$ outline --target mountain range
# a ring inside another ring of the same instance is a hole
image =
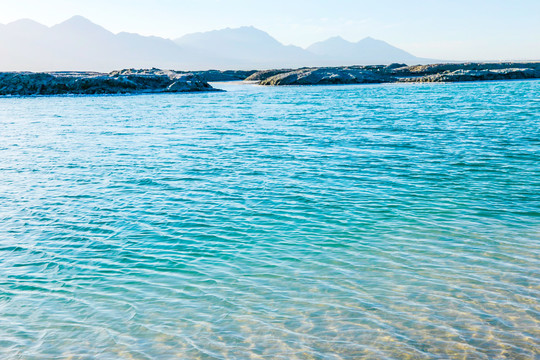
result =
[[[115,34],[81,16],[75,16],[57,25],[49,27],[28,19],[19,20],[6,25],[0,25],[0,71],[67,71],[71,70],[106,71],[123,68],[146,68],[153,67],[182,70],[231,69],[260,69],[314,66],[327,66],[401,63],[418,64],[433,62],[433,60],[420,58],[380,40],[367,38],[355,43],[336,37],[316,43],[305,49],[290,45],[284,45],[265,32],[252,27],[230,28],[206,32],[189,34],[174,40],[123,32]]]

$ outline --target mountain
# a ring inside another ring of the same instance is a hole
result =
[[[327,62],[332,64],[339,65],[368,64],[381,64],[400,63],[415,64],[428,62],[428,59],[419,58],[405,51],[391,45],[383,41],[374,39],[370,37],[365,38],[357,42],[349,42],[340,37],[333,37],[321,42],[318,42],[308,47],[307,50],[319,56]]]
[[[286,68],[308,66],[328,66],[378,64],[403,63],[414,64],[425,63],[430,60],[420,58],[380,40],[368,37],[355,43],[347,41],[340,37],[335,37],[312,45],[306,49],[294,46],[285,46],[265,32],[252,27],[240,27],[242,28],[217,30],[208,32],[189,34],[175,40],[177,44],[185,47],[198,49],[214,56],[234,60],[229,66],[248,65],[257,68],[281,67]]]
[[[231,60],[230,66],[246,65],[255,68],[280,67],[294,67],[310,65],[311,63],[316,62],[316,57],[311,53],[299,47],[290,45],[288,46],[284,45],[265,32],[250,26],[251,27],[229,28],[205,32],[189,34],[175,40],[175,42],[181,46],[200,50],[212,56]]]
[[[379,40],[367,38],[356,43],[352,43],[338,37],[314,44],[306,49],[290,45],[284,45],[265,32],[252,27],[230,28],[186,35],[174,40],[123,32],[115,34],[83,17],[75,16],[51,28],[27,19],[19,20],[6,25],[0,25],[0,71],[43,71],[68,70],[107,71],[125,68],[149,68],[154,67],[180,70],[237,69],[241,70],[317,66],[367,64],[384,64],[394,62],[402,62],[410,64],[425,63],[425,59],[419,59],[408,53]]]
[[[83,70],[108,71],[115,69],[134,67],[138,68],[157,67],[186,69],[184,68],[202,69],[213,64],[206,55],[192,49],[184,49],[170,40],[157,37],[149,37],[125,33],[115,34],[81,16],[76,16],[50,28],[29,20],[22,20],[0,27],[0,47],[3,54],[0,58],[0,71],[8,71],[27,70],[32,71]]]
[[[44,32],[49,29],[47,27],[29,19],[22,19],[0,27],[0,69],[5,70],[25,70],[24,62],[30,59],[35,59],[38,54],[42,52],[42,39]]]
[[[21,19],[3,26],[3,31],[7,30],[15,32],[21,36],[31,36],[35,33],[42,31],[46,31],[47,27],[35,21],[28,19]]]

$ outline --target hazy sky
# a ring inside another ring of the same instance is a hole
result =
[[[187,33],[247,25],[252,25],[267,32],[285,44],[293,44],[305,47],[316,41],[338,35],[354,42],[368,36],[383,40],[421,57],[458,60],[540,59],[540,0],[376,0],[139,0],[0,0],[0,23],[7,23],[22,18],[29,18],[49,26],[60,22],[74,15],[81,15],[114,32],[124,31],[175,38]]]

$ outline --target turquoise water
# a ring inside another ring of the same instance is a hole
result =
[[[518,81],[459,84],[394,85],[273,88],[228,84],[226,93],[122,96],[0,98],[0,358],[5,359],[533,359],[540,357],[540,81]]]

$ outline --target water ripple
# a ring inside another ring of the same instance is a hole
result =
[[[540,357],[540,152],[539,81],[485,83],[271,88],[227,84],[228,93],[128,96],[0,98],[0,354],[3,359],[392,359],[532,359]]]

